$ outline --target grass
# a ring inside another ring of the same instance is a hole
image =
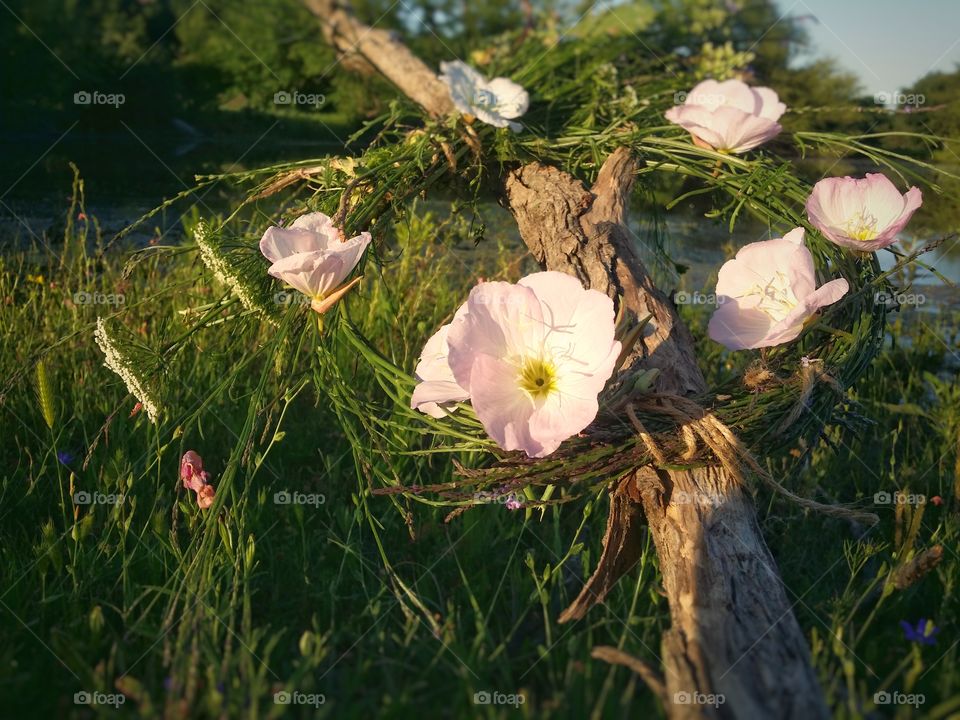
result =
[[[530,513],[512,512],[500,504],[481,505],[445,523],[450,508],[371,494],[363,459],[350,445],[370,440],[339,424],[326,386],[333,371],[355,384],[358,396],[376,393],[373,377],[342,347],[317,363],[318,328],[305,314],[275,324],[236,321],[243,309],[206,280],[195,247],[176,245],[130,256],[116,249],[103,253],[93,221],[77,220],[83,194],[76,191],[62,237],[35,238],[26,250],[0,255],[0,379],[0,638],[0,715],[7,717],[443,717],[660,717],[664,712],[637,677],[589,658],[594,644],[615,644],[657,666],[660,636],[670,621],[652,545],[603,605],[570,627],[555,623],[597,561],[607,512],[603,495]],[[953,316],[904,309],[873,368],[851,395],[851,407],[815,446],[798,446],[771,460],[789,488],[824,501],[860,501],[880,513],[881,524],[869,529],[810,514],[760,491],[758,516],[810,645],[827,698],[837,717],[951,717],[960,711],[957,616],[960,407],[960,322]],[[456,308],[476,276],[517,278],[525,267],[508,240],[475,250],[467,224],[420,210],[398,227],[406,251],[372,272],[345,306],[365,335],[411,369],[424,339]],[[96,318],[120,313],[130,352],[163,371],[161,421],[152,425],[108,369],[92,339]],[[187,448],[201,453],[218,494],[213,509],[201,512],[178,480],[178,459]],[[447,456],[412,454],[395,463],[405,484],[442,482],[452,475]],[[917,554],[938,544],[944,547],[942,563],[901,590],[893,582]],[[899,622],[931,618],[940,630],[932,646],[907,641]],[[939,499],[916,505],[874,505],[874,494],[885,490]],[[475,693],[522,694],[522,705],[476,705]],[[77,505],[76,492],[125,497],[120,504]],[[181,311],[206,307],[206,328],[190,332]],[[901,693],[922,705],[874,705],[877,692]],[[95,693],[122,706],[74,704],[77,692]],[[280,504],[275,493],[309,494],[312,504]],[[723,374],[724,359],[711,354],[703,369],[713,378]],[[301,704],[274,702],[285,691]]]

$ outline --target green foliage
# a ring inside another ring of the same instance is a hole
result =
[[[560,12],[526,29],[498,3],[474,7],[441,1],[406,17],[391,5],[384,25],[413,30],[415,48],[432,62],[449,57],[448,38],[492,75],[507,74],[536,91],[522,135],[452,119],[431,121],[407,101],[386,95],[350,111],[381,113],[355,137],[368,140],[353,159],[324,157],[199,178],[197,190],[217,189],[237,198],[228,216],[186,219],[194,244],[150,245],[123,265],[86,214],[79,179],[63,236],[5,256],[0,275],[0,325],[9,336],[0,353],[0,410],[11,441],[0,447],[0,597],[1,663],[11,674],[0,701],[19,715],[81,714],[71,701],[75,691],[124,692],[131,715],[399,717],[421,714],[473,717],[476,691],[522,692],[531,717],[653,716],[663,712],[635,676],[589,661],[589,649],[600,642],[629,648],[651,663],[669,618],[652,547],[645,548],[631,586],[623,582],[574,632],[554,620],[594,569],[604,522],[602,482],[641,458],[626,436],[541,463],[530,474],[511,464],[471,487],[461,477],[490,467],[494,447],[467,406],[436,422],[409,409],[410,373],[426,338],[458,307],[477,277],[515,279],[527,271],[516,240],[486,200],[508,169],[534,158],[590,179],[613,147],[629,146],[644,159],[637,196],[661,205],[693,201],[733,235],[748,214],[771,232],[802,224],[808,184],[771,151],[736,158],[696,147],[661,116],[704,67],[738,73],[749,51],[761,79],[783,69],[795,28],[779,27],[753,49],[749,44],[776,19],[770,2],[730,9],[699,1],[606,7],[565,34]],[[942,497],[943,506],[880,508],[882,524],[868,532],[813,516],[759,490],[760,520],[796,599],[828,699],[841,717],[868,717],[877,690],[923,691],[940,718],[960,707],[956,658],[947,650],[956,608],[956,555],[903,589],[894,580],[906,563],[934,544],[955,545],[958,463],[957,318],[910,316],[889,337],[872,293],[901,280],[811,235],[820,274],[850,277],[855,290],[791,346],[765,354],[777,387],[744,389],[744,361],[704,342],[704,315],[687,308],[714,397],[699,398],[767,455],[771,471],[801,495],[866,504],[877,491],[898,489]],[[180,80],[164,92],[213,104],[265,110],[276,79],[325,92],[322,52],[310,52],[314,21],[297,14],[272,22],[284,3],[266,2],[248,14],[209,3],[255,52],[236,50],[199,5],[140,64],[163,79],[171,66]],[[264,227],[311,210],[342,211],[349,229],[371,228],[378,242],[361,269],[365,279],[322,322],[302,304],[281,302],[255,246]],[[834,133],[825,115],[780,140],[780,148],[859,154],[911,180],[929,180],[935,168],[894,143],[937,140],[898,132]],[[91,340],[98,315],[126,336],[131,366],[163,391],[163,412],[150,424]],[[111,42],[92,58],[108,67],[159,37],[149,20],[183,4],[101,6]],[[187,448],[200,451],[217,491],[214,508],[201,512],[178,478],[178,459]],[[814,352],[840,386],[817,389],[789,434],[773,436],[802,391],[802,354]],[[939,648],[910,647],[896,623],[932,617],[945,631]],[[61,413],[49,424],[31,389],[38,362]],[[276,704],[274,692],[324,693],[318,709]],[[81,504],[77,491],[124,497],[124,502]],[[125,297],[119,306],[77,302],[97,292]],[[814,89],[824,102],[845,92],[835,78]],[[62,21],[94,24],[80,5],[69,5]],[[496,502],[509,494],[522,495],[525,511],[512,513]],[[374,85],[330,86],[352,100]],[[121,38],[115,18],[144,14]],[[639,53],[635,31],[641,28],[657,54]],[[276,493],[301,493],[316,502],[284,504]],[[510,717],[513,708],[490,707],[490,716]],[[388,6],[362,5],[368,20]]]
[[[0,685],[0,704],[16,717],[81,715],[72,695],[80,691],[126,694],[123,714],[145,718],[184,713],[192,717],[348,717],[433,715],[439,705],[449,717],[475,717],[474,692],[524,693],[523,711],[534,717],[662,716],[662,709],[631,673],[589,660],[595,644],[619,645],[654,665],[661,634],[670,622],[652,546],[646,547],[631,581],[622,583],[572,631],[555,620],[595,566],[606,513],[601,497],[547,507],[544,513],[509,512],[498,501],[475,507],[451,522],[429,496],[372,496],[369,475],[400,473],[404,483],[438,483],[452,478],[448,462],[416,451],[429,445],[420,425],[387,438],[408,448],[390,463],[365,452],[384,438],[363,433],[351,412],[343,425],[329,383],[338,374],[359,400],[390,401],[369,367],[330,326],[321,335],[306,310],[290,307],[280,327],[238,314],[241,306],[207,275],[194,247],[152,247],[127,266],[115,252],[100,253],[94,220],[83,220],[64,239],[47,236],[21,253],[5,252],[0,280],[0,325],[7,334],[0,353],[0,413],[8,441],[0,446],[0,601],[1,660],[9,681]],[[875,368],[850,396],[870,422],[832,426],[823,441],[799,441],[770,466],[799,492],[824,499],[869,502],[879,490],[927,496],[918,521],[893,505],[876,507],[883,522],[869,531],[812,514],[759,492],[760,519],[812,647],[820,679],[837,716],[863,719],[875,712],[873,694],[884,689],[925,694],[921,713],[942,718],[957,709],[960,673],[951,647],[957,613],[957,516],[960,319],[911,310],[898,317]],[[344,315],[396,364],[409,368],[427,336],[457,306],[475,276],[515,279],[529,269],[516,264],[517,244],[490,209],[484,211],[489,242],[473,247],[479,218],[431,205],[417,207],[395,224],[391,243],[405,252],[382,256],[383,270],[368,265],[359,293],[344,300]],[[78,293],[124,294],[123,321],[133,334],[166,347],[168,409],[160,426],[151,426],[103,361],[92,339],[96,316],[119,308],[74,302]],[[200,451],[217,490],[217,506],[202,513],[178,479],[178,458],[186,448]],[[941,565],[903,590],[892,585],[896,571],[937,542],[946,546]],[[34,396],[32,375],[41,358],[62,414],[50,431]],[[897,623],[923,617],[942,628],[936,647],[907,643]],[[272,695],[285,690],[325,695],[320,708],[275,705]],[[77,505],[71,495],[81,491],[126,497],[122,504]],[[324,495],[317,505],[276,504],[274,492]],[[715,384],[731,372],[723,357],[706,354],[704,367]],[[490,707],[491,717],[512,717],[513,707]],[[321,374],[313,368],[317,346],[328,364]],[[702,347],[703,315],[690,316]]]

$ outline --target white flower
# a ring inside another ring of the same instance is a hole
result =
[[[440,62],[441,72],[440,79],[448,85],[451,98],[457,110],[466,115],[471,115],[488,124],[498,127],[508,127],[518,132],[522,126],[512,120],[523,115],[529,107],[529,96],[525,89],[507,78],[499,77],[489,81],[472,67],[460,61]]]
[[[237,297],[246,310],[269,317],[270,308],[264,306],[258,299],[257,292],[248,279],[243,276],[229,261],[204,222],[200,222],[194,230],[194,237],[200,252],[201,259],[216,280],[230,289]]]
[[[863,252],[872,252],[893,244],[914,213],[922,204],[922,194],[918,188],[912,187],[903,195],[887,177],[879,173],[867,173],[863,179],[848,177],[823,179],[815,185],[806,203],[807,214],[812,224],[834,243]]]
[[[150,421],[155,423],[159,412],[157,401],[152,395],[146,382],[137,377],[133,370],[131,361],[108,333],[106,325],[103,319],[98,317],[94,338],[104,355],[104,366],[116,373],[123,381],[130,393],[140,402]]]

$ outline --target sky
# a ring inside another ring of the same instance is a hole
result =
[[[811,50],[798,58],[801,64],[814,58],[831,57],[838,61],[840,67],[853,73],[859,78],[866,94],[895,93],[934,69],[952,71],[960,60],[960,0],[776,0],[780,11],[787,18],[804,18],[799,21],[809,34]]]

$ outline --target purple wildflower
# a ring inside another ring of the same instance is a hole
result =
[[[900,625],[903,629],[905,638],[907,641],[925,645],[935,645],[936,641],[935,636],[939,633],[940,629],[935,626],[932,622],[922,618],[913,626],[905,620],[900,620]]]

